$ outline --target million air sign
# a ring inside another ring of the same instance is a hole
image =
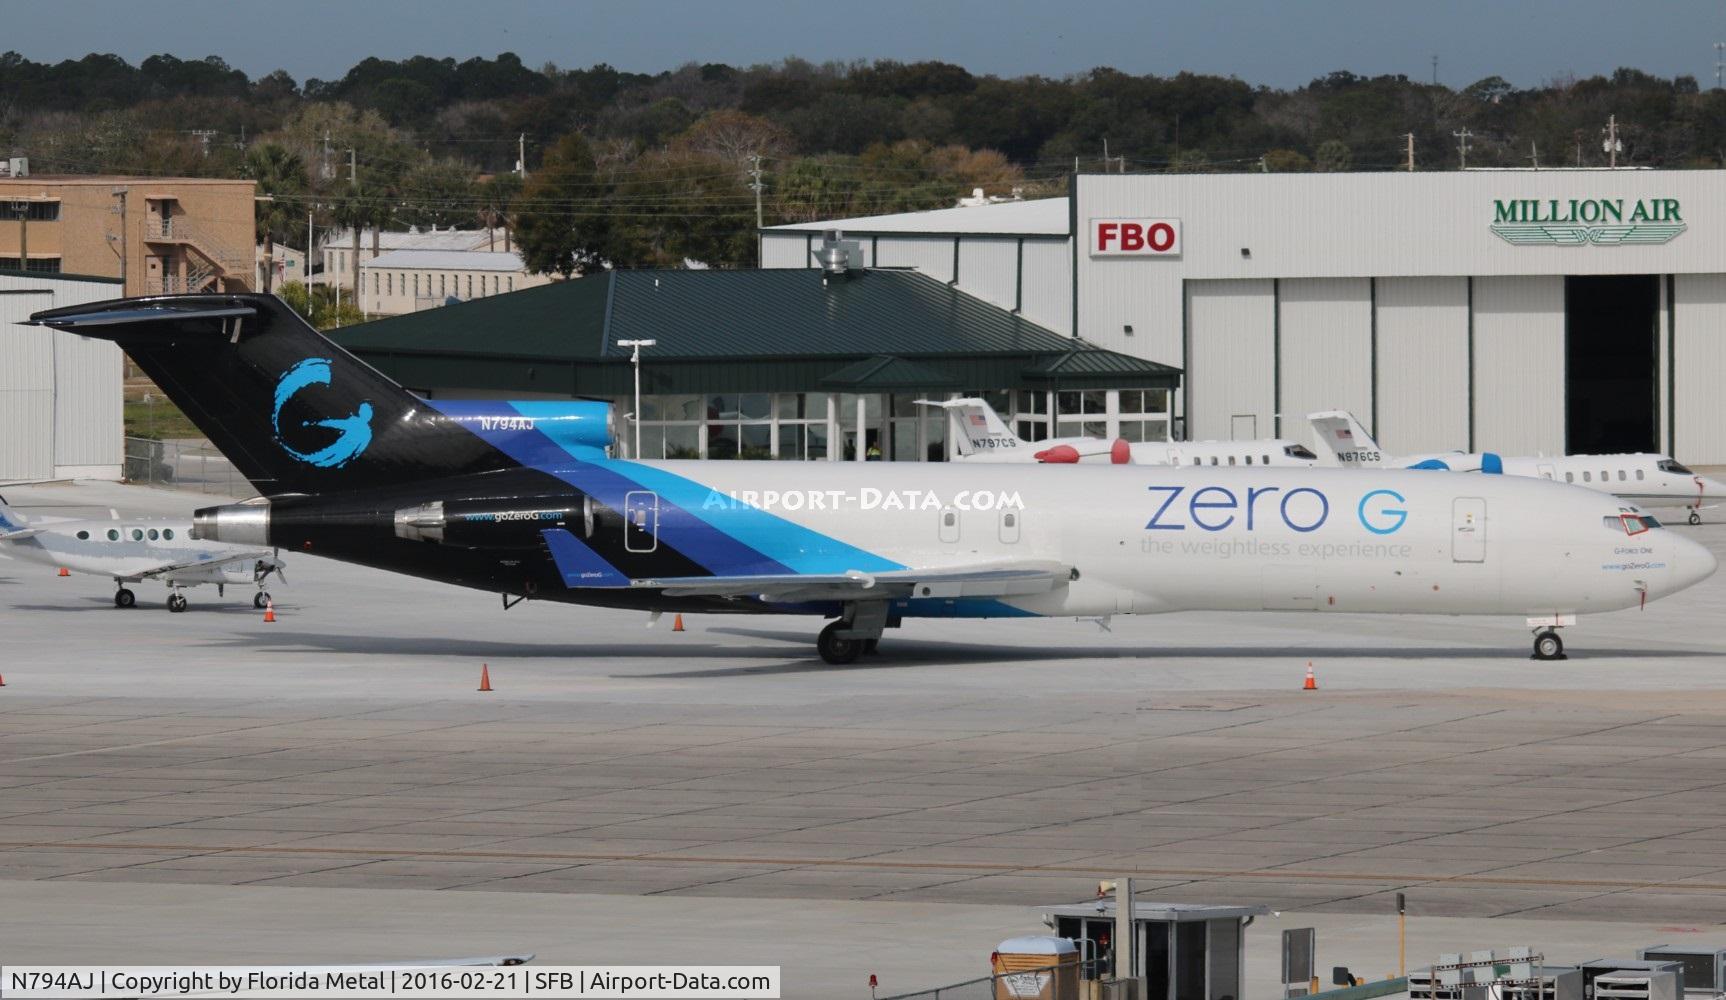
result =
[[[1507,242],[1521,246],[1642,245],[1665,244],[1687,229],[1678,199],[1654,198],[1637,200],[1572,198],[1494,200],[1491,231]]]
[[[1089,255],[1093,257],[1127,256],[1140,257],[1178,257],[1181,252],[1181,223],[1179,219],[1125,218],[1094,219],[1090,220]]]

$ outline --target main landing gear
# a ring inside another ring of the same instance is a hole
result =
[[[834,665],[845,665],[855,662],[861,655],[877,653],[879,640],[885,628],[900,626],[897,618],[889,619],[887,601],[851,602],[845,605],[841,617],[823,628],[817,637],[817,651],[824,662]]]
[[[1693,526],[1700,524],[1702,519],[1698,510],[1692,509],[1688,516],[1688,523]]]
[[[114,602],[117,608],[130,608],[134,606],[136,602],[136,596],[133,591],[121,585],[116,591],[114,597]]]
[[[177,588],[168,597],[166,606],[169,611],[173,613],[181,613],[187,610],[188,605],[188,601]]]
[[[1552,628],[1544,628],[1536,631],[1534,635],[1532,658],[1538,660],[1563,660],[1567,658],[1563,651],[1563,643],[1557,631]]]

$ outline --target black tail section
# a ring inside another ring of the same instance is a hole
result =
[[[229,459],[265,494],[326,493],[515,467],[518,463],[426,406],[421,400],[325,338],[274,296],[223,293],[116,300],[39,312],[31,320],[56,329],[115,341]]]

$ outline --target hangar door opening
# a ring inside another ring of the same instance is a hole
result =
[[[1566,449],[1571,454],[1656,451],[1656,411],[1658,403],[1657,350],[1659,297],[1658,276],[1652,275],[1566,277],[1565,290],[1566,328]]]

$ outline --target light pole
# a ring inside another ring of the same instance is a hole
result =
[[[656,347],[656,340],[652,339],[617,340],[617,346],[632,349],[631,360],[634,372],[634,448],[632,457],[636,460],[640,461],[641,395],[640,364],[642,347]]]

